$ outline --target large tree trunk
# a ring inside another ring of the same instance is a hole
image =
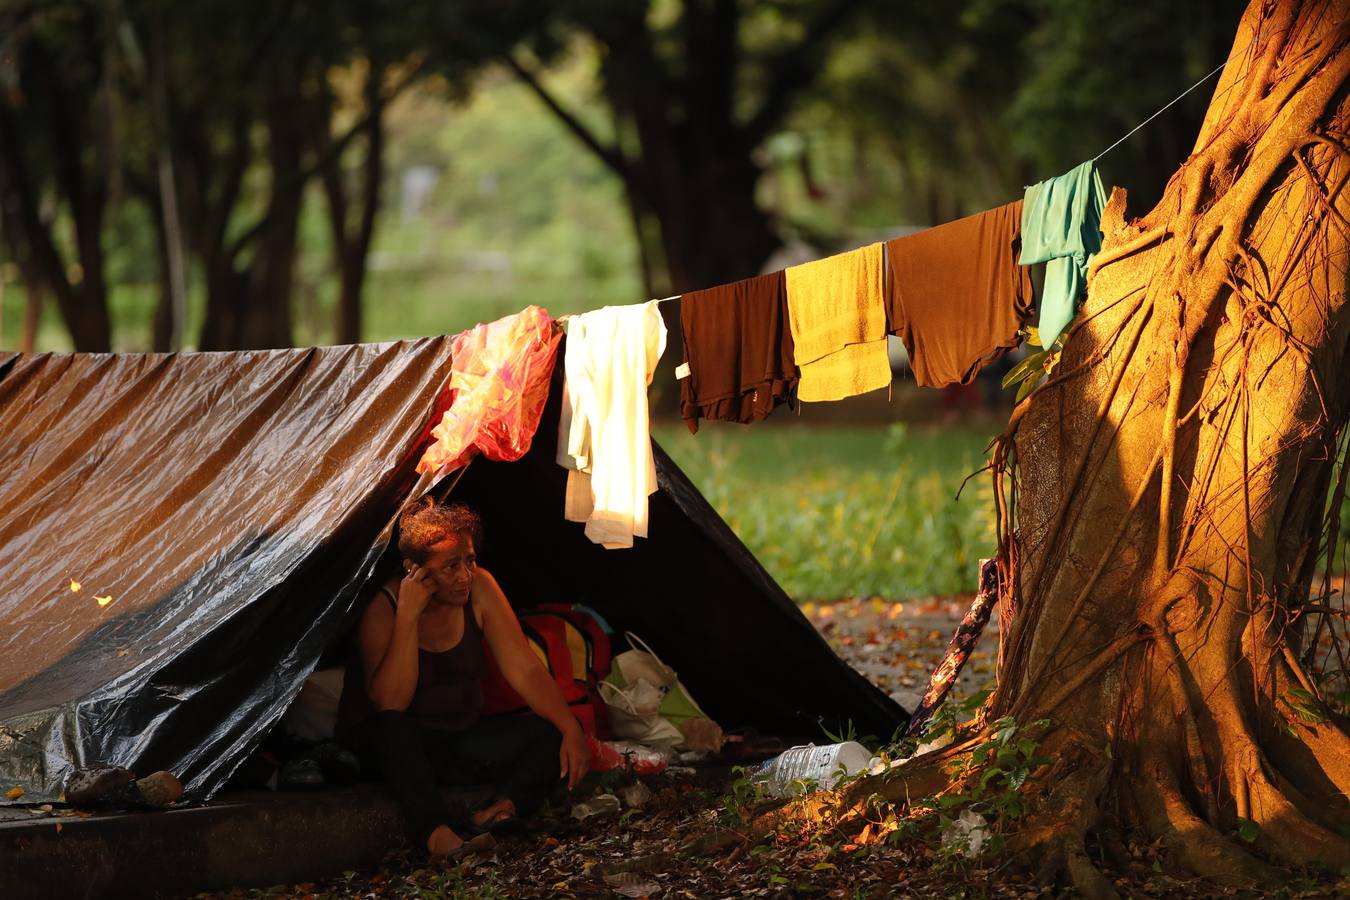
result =
[[[753,157],[766,139],[781,127],[797,97],[816,80],[834,40],[859,7],[857,0],[834,0],[797,4],[774,13],[775,26],[798,35],[769,55],[745,37],[759,26],[755,5],[725,0],[699,0],[678,5],[678,19],[672,24],[649,1],[575,8],[561,17],[591,34],[601,46],[603,96],[614,116],[616,137],[606,143],[544,87],[538,74],[511,51],[505,60],[573,134],[622,180],[639,249],[644,282],[649,293],[684,292],[755,275],[782,242],[771,214],[760,207],[757,196],[763,168]]]
[[[228,240],[225,226],[242,177],[243,167],[230,166],[226,180],[230,205],[214,205],[198,200],[194,205],[215,211],[216,217],[197,235],[206,275],[207,309],[198,346],[203,350],[279,348],[292,345],[290,305],[304,187],[308,176],[302,164],[303,149],[308,138],[301,100],[277,80],[268,96],[266,113],[269,184],[266,210],[243,236]],[[249,256],[246,266],[238,263],[245,255]],[[246,157],[246,150],[238,149],[241,159]]]
[[[282,90],[273,96],[268,112],[268,154],[271,182],[265,230],[258,239],[255,258],[251,265],[252,278],[248,294],[237,299],[243,302],[235,346],[250,349],[289,347],[293,344],[290,306],[298,244],[299,219],[303,201],[302,151],[307,138],[305,126],[295,111],[303,108],[299,97]]]
[[[1102,223],[1105,243],[1089,277],[1089,294],[1052,377],[1016,409],[993,461],[1004,509],[999,685],[978,721],[1028,730],[1052,762],[1029,785],[1031,812],[1009,824],[1010,846],[1095,898],[1116,892],[1088,860],[1087,841],[1112,846],[1098,825],[1141,830],[1166,845],[1176,862],[1222,883],[1274,885],[1279,864],[1350,864],[1350,742],[1343,718],[1320,696],[1307,619],[1345,611],[1322,577],[1319,597],[1309,598],[1323,547],[1334,542],[1346,477],[1344,439],[1350,403],[1350,311],[1346,307],[1350,217],[1350,134],[1350,0],[1252,0],[1194,150],[1151,213],[1126,220],[1124,192],[1114,191]],[[992,741],[988,726],[881,779],[864,779],[849,795],[859,803],[875,792],[898,802],[980,782],[989,769],[973,751]]]
[[[756,196],[762,171],[751,157],[763,135],[738,120],[733,106],[737,67],[741,58],[737,35],[741,14],[733,3],[688,4],[682,11],[681,30],[689,69],[679,74],[662,71],[661,57],[645,24],[630,24],[626,39],[612,46],[605,58],[604,91],[621,127],[631,128],[634,145],[618,169],[633,207],[638,241],[643,242],[650,217],[659,232],[662,268],[669,283],[657,286],[659,291],[684,292],[756,275],[767,258],[781,243],[769,215],[760,208]],[[632,78],[633,71],[662,72],[659,76]],[[629,11],[635,23],[643,20],[640,6]]]
[[[1170,182],[1159,205],[1140,220],[1126,221],[1124,192],[1114,192],[1103,221],[1104,243],[1086,301],[1057,372],[1014,416],[1003,460],[1016,485],[1008,556],[1012,574],[998,689],[987,714],[1029,722],[1048,716],[1056,729],[1046,738],[1062,768],[1045,818],[1064,817],[1065,831],[1028,829],[1024,844],[1043,843],[1088,892],[1108,888],[1083,866],[1083,835],[1109,807],[1165,841],[1188,867],[1216,879],[1249,883],[1272,880],[1268,867],[1228,837],[1250,820],[1258,854],[1276,862],[1347,864],[1350,844],[1337,830],[1350,822],[1350,740],[1330,710],[1314,699],[1315,725],[1292,714],[1298,690],[1317,691],[1297,657],[1326,518],[1325,505],[1350,403],[1350,316],[1345,307],[1350,198],[1345,197],[1349,4],[1343,0],[1254,1],[1244,18],[1192,156]]]

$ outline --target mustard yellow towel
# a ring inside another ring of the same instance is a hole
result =
[[[883,291],[883,244],[879,243],[785,270],[789,319],[797,362],[801,374],[798,390],[798,400],[815,402],[841,399],[890,385],[891,375],[887,351]]]

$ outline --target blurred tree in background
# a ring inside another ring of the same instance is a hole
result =
[[[857,0],[749,4],[734,0],[689,0],[679,3],[656,0],[571,0],[550,5],[551,13],[525,40],[545,60],[580,36],[593,45],[601,59],[596,95],[610,114],[612,136],[605,141],[545,89],[537,73],[539,64],[520,51],[508,51],[509,66],[539,95],[543,103],[622,181],[635,227],[647,293],[687,290],[753,275],[782,241],[773,217],[756,196],[764,168],[759,150],[781,127],[822,70],[831,49],[865,4]]]
[[[103,248],[104,229],[119,178],[112,131],[118,119],[104,36],[87,9],[44,12],[32,7],[7,11],[0,33],[6,35],[0,70],[0,192],[0,221],[11,253],[28,288],[28,302],[36,304],[49,292],[55,297],[77,350],[108,350],[111,338]]]
[[[785,242],[819,253],[962,215],[1015,198],[1023,187],[1099,152],[1220,62],[1240,10],[1233,0],[1175,4],[1074,0],[978,0],[905,9],[866,0],[564,0],[551,4],[354,0],[172,4],[161,0],[0,0],[0,328],[0,346],[61,345],[42,304],[52,298],[71,345],[82,350],[262,347],[443,332],[538,301],[557,313],[723,282],[757,272]],[[1104,158],[1105,179],[1131,188],[1134,209],[1148,205],[1189,150],[1208,95],[1198,90]],[[21,286],[21,303],[5,302],[5,285]]]
[[[37,303],[46,289],[55,295],[77,350],[107,350],[111,344],[105,258],[114,245],[157,257],[160,292],[152,338],[156,350],[178,347],[189,266],[205,300],[197,346],[202,349],[289,346],[292,342],[291,300],[306,189],[315,179],[323,185],[339,292],[337,336],[352,342],[360,337],[360,298],[384,174],[383,118],[389,102],[424,76],[427,35],[463,33],[467,5],[387,2],[383,0],[198,2],[58,0],[5,4],[0,24],[0,81],[5,89],[0,109],[0,196],[6,245]],[[436,71],[463,78],[473,67],[474,41],[441,45],[448,58]]]

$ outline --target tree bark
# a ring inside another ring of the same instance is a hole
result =
[[[1067,848],[1060,836],[1040,848],[1082,854],[1082,835],[1118,800],[1132,821],[1166,842],[1190,868],[1224,882],[1268,882],[1271,871],[1230,837],[1245,820],[1257,824],[1256,853],[1274,863],[1350,863],[1350,845],[1337,829],[1350,822],[1350,742],[1327,707],[1314,698],[1316,725],[1291,714],[1292,690],[1313,685],[1294,657],[1325,522],[1325,502],[1350,408],[1350,382],[1342,374],[1350,344],[1350,315],[1345,308],[1350,199],[1344,196],[1350,27],[1346,0],[1285,0],[1250,5],[1192,155],[1170,182],[1159,204],[1140,220],[1126,220],[1124,192],[1114,191],[1101,224],[1106,242],[1090,276],[1089,293],[1054,376],[1017,409],[1000,449],[1000,485],[1013,481],[1004,550],[1015,611],[1005,627],[999,685],[986,715],[1053,720],[1052,753],[1104,774],[1100,796],[1076,798],[1088,811]]]
[[[267,157],[269,180],[267,206],[257,222],[243,235],[233,240],[227,237],[226,225],[238,194],[245,165],[227,165],[222,200],[211,201],[208,179],[202,178],[200,205],[213,212],[200,236],[206,274],[207,310],[199,345],[202,350],[278,348],[292,345],[290,302],[297,245],[299,218],[307,174],[302,165],[303,148],[307,140],[305,117],[296,113],[304,105],[276,76],[266,101]],[[231,154],[237,162],[248,158],[246,131],[238,134]],[[212,162],[209,154],[198,170],[210,174]],[[239,259],[251,250],[247,265],[240,267]]]
[[[269,171],[271,179],[269,208],[265,215],[266,226],[256,245],[256,254],[251,267],[250,289],[247,296],[238,298],[242,306],[235,346],[243,348],[279,348],[293,345],[290,304],[298,242],[299,218],[303,200],[302,153],[307,136],[302,116],[296,116],[302,102],[283,88],[270,98],[267,114]]]
[[[995,449],[993,470],[1002,516],[1000,557],[1004,588],[998,686],[978,721],[1008,717],[1039,735],[1041,753],[1056,760],[1030,790],[1032,811],[1018,823],[1008,845],[1045,871],[1058,872],[1088,897],[1116,895],[1089,860],[1085,842],[1105,820],[1161,841],[1178,863],[1224,884],[1273,886],[1281,864],[1320,864],[1336,869],[1350,863],[1350,742],[1344,722],[1299,658],[1313,606],[1344,615],[1344,601],[1326,587],[1309,599],[1322,550],[1335,531],[1340,501],[1326,507],[1331,484],[1343,485],[1350,392],[1350,311],[1345,307],[1350,247],[1350,98],[1350,0],[1252,0],[1192,155],[1170,181],[1158,205],[1139,220],[1126,218],[1124,191],[1114,190],[1103,218],[1104,247],[1090,269],[1088,293],[1054,374],[1018,407]],[[977,728],[955,746],[916,760],[889,779],[866,780],[850,796],[918,797],[915,779],[964,760],[991,737]],[[946,778],[944,788],[981,776],[976,764]]]
[[[621,128],[630,129],[634,139],[630,151],[610,153],[621,160],[618,170],[635,213],[639,241],[648,216],[657,226],[667,282],[658,292],[680,293],[757,274],[767,257],[781,244],[769,215],[758,206],[756,195],[762,171],[752,155],[763,135],[762,124],[739,121],[732,104],[741,57],[738,42],[740,12],[729,2],[689,3],[682,12],[681,35],[687,67],[683,73],[668,73],[637,8],[620,44],[611,46],[605,58],[604,92]],[[635,72],[650,73],[634,79]]]
[[[660,292],[680,293],[757,275],[768,258],[781,244],[770,215],[759,207],[756,197],[761,171],[751,160],[749,151],[723,150],[712,157],[704,157],[699,150],[681,150],[658,139],[643,140],[642,167],[629,194],[639,196],[638,208],[655,219],[661,239],[661,249],[669,282]]]
[[[237,244],[230,241],[228,226],[241,194],[244,177],[253,158],[249,119],[241,114],[235,116],[224,147],[217,151],[212,138],[209,118],[203,110],[179,110],[175,116],[175,130],[182,145],[178,154],[186,226],[193,251],[200,261],[204,281],[205,313],[197,347],[203,350],[229,350],[236,330],[237,301],[246,285],[246,279],[236,271]]]
[[[24,300],[22,322],[18,343],[19,352],[28,353],[34,352],[45,296],[41,274],[34,262],[16,214],[13,194],[6,191],[6,169],[0,165],[0,231],[3,235],[18,269],[24,288]]]

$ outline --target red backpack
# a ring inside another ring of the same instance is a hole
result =
[[[604,703],[597,685],[609,672],[611,660],[610,638],[593,615],[566,604],[543,604],[518,613],[518,618],[528,643],[553,677],[570,708],[587,734],[604,738],[610,736]],[[482,712],[486,715],[528,712],[528,704],[508,683],[485,641],[485,664],[482,683],[483,703]]]

